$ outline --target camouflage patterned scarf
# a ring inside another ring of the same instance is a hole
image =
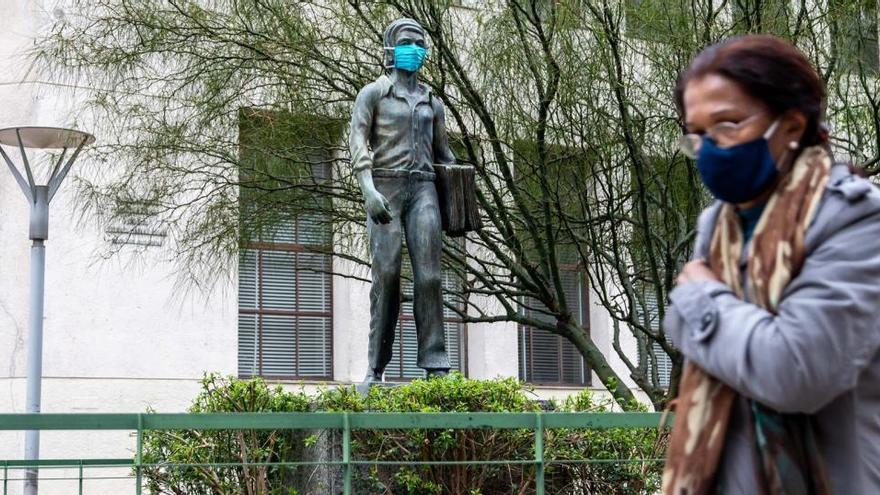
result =
[[[775,314],[785,287],[799,272],[804,262],[804,239],[825,188],[831,165],[831,157],[823,147],[818,146],[805,149],[769,199],[753,234],[747,265],[749,300]],[[732,405],[737,396],[736,392],[692,363],[687,363],[681,380],[675,419],[663,475],[663,495],[699,495],[724,491],[715,481],[715,475],[719,464]],[[758,484],[766,495],[830,494],[830,489],[815,439],[811,417],[803,414],[782,414],[750,400],[754,438],[760,466],[756,466]],[[740,260],[744,243],[742,229],[734,205],[726,204],[721,207],[711,240],[708,264],[713,272],[742,299],[745,295],[740,267]]]

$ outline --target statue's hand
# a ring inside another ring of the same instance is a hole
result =
[[[375,222],[381,224],[386,224],[390,222],[393,217],[388,200],[380,193],[375,190],[373,190],[365,194],[365,205],[368,216]]]

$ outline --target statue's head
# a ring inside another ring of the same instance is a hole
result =
[[[425,31],[417,21],[409,18],[400,18],[389,24],[385,31],[383,39],[384,45],[385,69],[398,69],[413,72],[419,71],[427,54],[427,43]]]

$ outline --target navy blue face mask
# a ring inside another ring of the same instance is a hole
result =
[[[697,167],[704,183],[711,193],[720,200],[731,203],[743,203],[755,198],[767,189],[778,177],[778,169],[768,147],[768,139],[774,132],[778,124],[778,119],[768,129],[763,136],[751,141],[724,148],[720,147],[708,136],[703,137],[697,157]]]

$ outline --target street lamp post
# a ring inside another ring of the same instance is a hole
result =
[[[27,344],[26,413],[40,413],[41,398],[42,356],[45,266],[45,242],[48,237],[48,218],[49,204],[83,147],[95,141],[94,136],[77,130],[49,127],[13,127],[0,130],[0,144],[19,148],[25,175],[21,173],[1,145],[0,153],[30,204],[30,218],[29,237],[32,241],[30,273],[30,300],[29,335]],[[38,149],[62,149],[60,156],[50,172],[46,185],[36,185],[35,175],[27,156],[25,148]],[[37,460],[39,456],[39,430],[26,431],[25,444],[25,460]],[[30,467],[26,472],[24,490],[24,495],[36,495],[38,486],[38,468]],[[69,149],[75,150],[65,164],[64,159]]]

